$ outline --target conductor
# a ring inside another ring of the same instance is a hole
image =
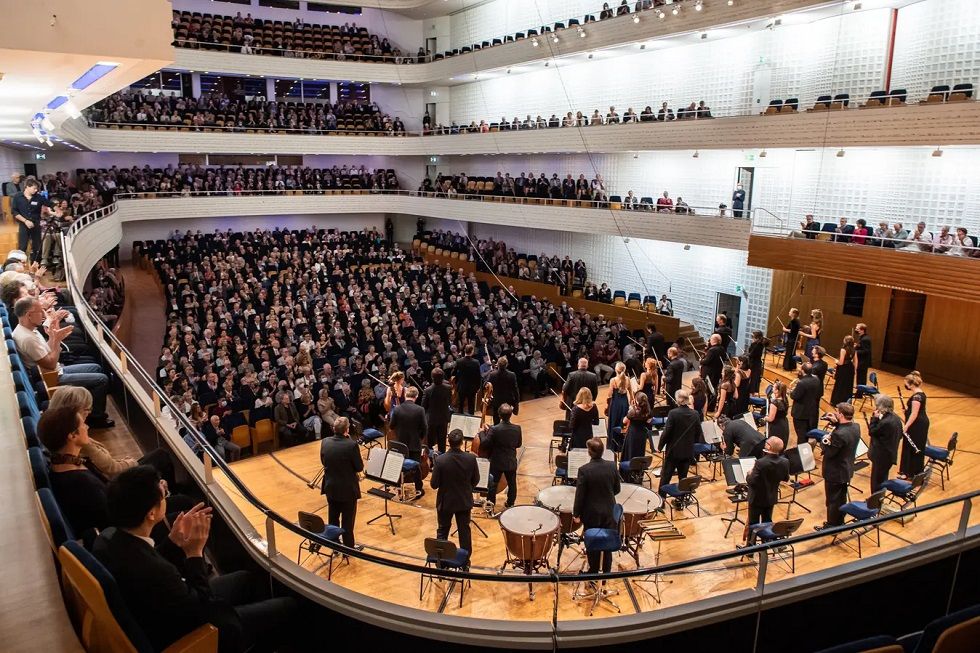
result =
[[[604,445],[600,439],[592,438],[586,443],[590,461],[579,468],[573,511],[573,520],[575,524],[582,523],[584,531],[592,528],[617,529],[619,524],[615,514],[616,502],[615,498],[621,489],[620,477],[614,462],[602,460]],[[601,564],[603,573],[610,573],[612,564],[612,554],[605,552],[588,552],[588,573],[598,573]]]
[[[348,437],[349,421],[347,417],[338,417],[333,424],[333,436],[324,439],[321,444],[320,458],[324,470],[321,487],[321,492],[326,498],[328,506],[328,524],[341,527],[344,531],[342,538],[344,546],[355,547],[354,530],[357,502],[361,496],[358,475],[364,467],[357,443]]]
[[[491,452],[490,459],[490,474],[492,478],[487,495],[487,502],[491,507],[495,502],[498,483],[502,475],[507,481],[507,496],[505,508],[513,507],[517,498],[517,482],[516,473],[518,465],[517,456],[517,451],[522,445],[522,430],[520,426],[511,424],[510,420],[513,410],[509,404],[502,404],[499,409],[499,423],[490,428],[488,440]]]
[[[436,490],[437,538],[441,540],[447,540],[453,518],[455,518],[459,539],[460,548],[472,553],[472,544],[470,523],[474,488],[478,485],[480,477],[475,454],[462,451],[463,435],[461,429],[455,429],[448,434],[449,451],[442,455],[435,457],[430,482],[432,489]]]
[[[784,447],[783,441],[779,437],[771,436],[764,442],[764,455],[756,463],[746,480],[748,487],[748,517],[745,531],[748,535],[748,545],[755,544],[756,532],[749,530],[749,525],[772,521],[773,509],[779,499],[779,483],[789,480],[790,462],[781,455]],[[743,540],[747,538],[743,535]]]
[[[493,387],[493,399],[491,403],[491,407],[494,425],[498,424],[501,418],[499,414],[501,407],[506,404],[510,406],[513,414],[519,414],[520,392],[516,375],[508,369],[508,359],[502,356],[497,361],[495,371],[489,374],[487,380]]]
[[[579,391],[582,387],[586,387],[592,392],[592,396],[594,400],[598,398],[598,379],[597,375],[589,370],[589,363],[588,359],[583,357],[578,360],[577,366],[577,370],[569,374],[562,389],[561,398],[561,407],[567,411],[573,404],[576,400]]]

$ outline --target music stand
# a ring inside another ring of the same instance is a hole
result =
[[[856,448],[854,457],[855,461],[853,469],[854,473],[864,469],[871,465],[868,459],[858,460],[869,453],[869,447],[859,435],[858,442]],[[861,489],[849,482],[847,486],[859,493],[864,493]]]
[[[748,501],[747,477],[757,461],[755,458],[727,458],[722,461],[726,484],[735,489],[729,498],[735,504],[735,512],[732,518],[722,518],[728,525],[725,532],[726,539],[735,522],[745,524],[739,516],[740,505]]]
[[[701,422],[701,426],[703,438],[706,444],[712,445],[713,451],[705,455],[705,461],[712,465],[712,477],[704,482],[714,482],[717,478],[718,463],[724,459],[723,453],[721,450],[721,444],[723,441],[723,433],[714,420],[706,420]]]
[[[797,496],[799,491],[813,485],[810,473],[816,466],[812,448],[808,443],[803,443],[795,447],[786,450],[783,455],[790,461],[790,473],[793,477],[792,488],[792,494],[789,500],[777,502],[787,504],[787,519],[789,519],[791,509],[793,505],[797,505],[808,513],[812,511],[797,500]],[[798,480],[801,473],[806,473],[809,483],[803,484]]]
[[[651,449],[651,454],[654,456],[660,456],[661,462],[663,459],[663,453],[658,450],[660,441],[662,436],[662,432],[655,429],[650,429],[649,442]],[[653,475],[653,477],[660,478],[662,467],[655,468],[651,467],[647,473]]]
[[[371,524],[380,519],[387,517],[392,535],[395,535],[394,519],[399,519],[402,515],[390,513],[388,502],[396,496],[389,491],[389,487],[400,484],[401,473],[405,458],[402,454],[397,451],[376,447],[370,450],[365,470],[365,478],[381,484],[382,488],[371,488],[366,493],[384,499],[384,509],[383,513],[369,520],[366,524]]]
[[[471,449],[471,445],[472,441],[480,429],[481,417],[467,415],[459,413],[453,413],[450,418],[449,431],[456,429],[460,429],[463,434],[464,442],[467,446],[467,450]]]
[[[607,421],[605,417],[599,417],[599,424],[594,424],[592,427],[592,436],[596,438],[607,438],[608,431],[607,426]]]
[[[479,497],[480,502],[474,502],[474,508],[482,508],[476,514],[486,515],[486,511],[482,509],[486,503],[485,499],[489,486],[489,471],[490,463],[489,459],[483,458],[477,458],[477,462],[480,478],[477,485],[473,491]],[[488,535],[483,529],[474,519],[471,519],[471,525],[475,527],[486,539]],[[452,535],[455,535],[459,529],[453,531]]]

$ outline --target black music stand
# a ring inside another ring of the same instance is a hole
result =
[[[488,534],[483,529],[475,519],[476,516],[487,514],[484,508],[490,480],[489,471],[489,460],[482,458],[477,459],[480,475],[480,480],[472,492],[478,497],[479,501],[474,501],[475,514],[472,515],[470,523],[474,527],[482,534],[484,538],[488,538]],[[451,536],[457,534],[458,528],[451,533]]]
[[[643,534],[641,538],[645,537],[657,543],[654,566],[658,566],[661,558],[663,540],[683,539],[687,537],[677,529],[673,522],[667,519],[662,506],[654,511],[654,517],[649,520],[642,521]],[[666,580],[663,573],[658,571],[642,578],[624,579],[627,589],[634,587],[644,592],[658,603],[662,604],[661,593],[661,583],[672,584],[673,580]],[[647,589],[646,584],[653,584],[653,590]],[[632,590],[629,591],[632,597]]]
[[[728,538],[731,528],[737,523],[746,524],[739,516],[740,506],[748,501],[748,488],[742,467],[739,459],[735,458],[725,458],[722,462],[726,483],[732,489],[729,494],[729,498],[735,506],[735,511],[733,517],[720,519],[728,524],[725,533],[725,538]]]
[[[384,512],[368,521],[369,525],[383,518],[387,517],[392,535],[395,535],[394,520],[403,517],[399,514],[393,514],[389,512],[389,500],[394,499],[395,495],[388,489],[393,486],[397,487],[400,482],[402,467],[405,459],[403,455],[397,451],[375,447],[370,452],[365,470],[366,478],[381,484],[382,488],[370,488],[366,494],[382,498],[384,502]]]
[[[783,455],[790,461],[790,473],[794,478],[790,485],[792,489],[792,494],[788,501],[778,501],[787,505],[787,519],[789,519],[792,505],[798,506],[808,513],[812,511],[797,500],[797,496],[800,490],[813,486],[812,481],[802,486],[799,476],[805,472],[808,479],[812,479],[810,472],[816,467],[812,447],[807,442],[786,450]]]

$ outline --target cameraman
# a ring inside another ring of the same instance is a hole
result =
[[[15,220],[18,224],[18,249],[26,252],[29,242],[31,249],[31,260],[38,263],[41,259],[41,240],[42,232],[41,223],[42,207],[46,206],[54,211],[54,215],[59,219],[62,215],[61,209],[57,207],[55,203],[39,195],[40,184],[36,178],[30,177],[24,183],[24,190],[13,197],[11,208]]]

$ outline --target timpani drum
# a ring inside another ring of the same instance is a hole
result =
[[[508,556],[501,569],[510,565],[529,575],[539,569],[549,567],[548,555],[555,542],[560,526],[559,516],[545,508],[537,506],[515,506],[504,511],[498,518],[505,541]],[[529,597],[532,601],[535,595],[533,583],[529,583]]]
[[[538,505],[549,510],[558,515],[560,523],[560,534],[571,533],[579,529],[582,525],[573,523],[572,514],[575,498],[576,488],[572,486],[559,485],[544,488],[538,493],[536,500]]]
[[[642,528],[640,522],[649,518],[651,514],[663,505],[663,499],[658,493],[639,485],[623,483],[620,491],[616,496],[616,503],[623,507],[623,534],[625,538],[636,538],[642,534]]]

